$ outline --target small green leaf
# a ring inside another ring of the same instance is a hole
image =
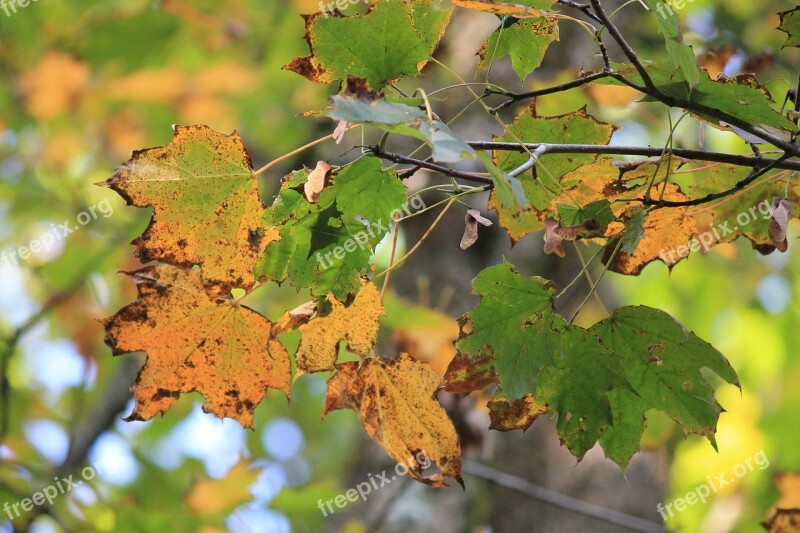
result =
[[[592,220],[596,221],[599,227],[597,232],[604,233],[609,224],[615,220],[613,210],[609,201],[604,199],[592,202],[585,206],[581,207],[577,207],[571,204],[559,204],[558,209],[561,226],[577,226],[582,224],[588,220]]]
[[[493,180],[495,193],[504,209],[509,210],[514,213],[527,209],[529,205],[525,192],[520,182],[517,178],[510,176],[498,168],[491,160],[490,156],[485,152],[478,152],[478,157],[490,173]]]
[[[453,163],[475,158],[475,151],[467,144],[456,136],[444,122],[428,117],[426,111],[400,103],[388,101],[376,93],[372,93],[372,97],[367,99],[354,95],[337,95],[333,97],[334,105],[328,116],[336,120],[342,120],[353,123],[366,123],[390,132],[411,136],[427,142],[431,146],[433,159],[438,162]]]
[[[683,44],[679,18],[675,10],[670,7],[661,0],[643,0],[647,6],[656,18],[660,34],[664,36],[668,56],[670,61],[680,72],[682,79],[686,81],[690,87],[696,87],[700,82],[701,76],[697,61],[692,48]]]
[[[542,17],[522,20],[511,17],[506,17],[506,22],[488,38],[479,52],[481,59],[480,69],[503,57],[509,55],[514,70],[522,81],[540,65],[550,44],[559,39],[557,20],[549,17]]]
[[[633,254],[644,237],[645,227],[648,217],[648,211],[641,207],[636,207],[629,213],[622,232],[620,236],[621,242],[621,251],[630,255],[634,255]]]

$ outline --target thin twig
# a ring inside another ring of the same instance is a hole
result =
[[[649,533],[663,533],[667,531],[664,527],[657,523],[638,517],[630,515],[592,503],[586,502],[532,483],[524,479],[495,469],[483,464],[467,460],[463,463],[463,472],[478,477],[495,484],[522,494],[547,504],[575,513],[632,530]]]

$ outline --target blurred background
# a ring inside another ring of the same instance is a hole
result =
[[[338,87],[316,85],[280,67],[307,51],[301,14],[320,10],[313,0],[127,0],[38,0],[25,6],[0,1],[0,253],[0,340],[0,504],[13,504],[70,475],[82,484],[14,520],[0,510],[0,531],[424,531],[449,532],[622,531],[623,526],[588,516],[585,504],[555,506],[513,488],[497,471],[511,474],[528,489],[541,487],[654,523],[662,520],[656,509],[721,474],[736,480],[669,519],[668,528],[683,531],[759,531],[775,501],[800,508],[793,472],[800,472],[800,308],[797,296],[800,259],[795,252],[761,257],[745,241],[717,247],[709,254],[695,254],[671,271],[661,263],[648,266],[639,278],[606,275],[600,289],[607,306],[644,304],[662,308],[725,354],[739,374],[743,391],[718,383],[717,396],[727,411],[720,418],[716,452],[707,441],[682,435],[675,422],[651,412],[642,450],[624,473],[595,447],[580,464],[559,443],[553,419],[542,416],[527,432],[489,433],[484,397],[441,396],[459,431],[468,461],[465,487],[436,490],[402,479],[325,518],[317,506],[394,464],[365,434],[353,412],[336,412],[320,423],[327,375],[306,376],[295,382],[291,403],[273,393],[257,408],[254,432],[203,413],[199,395],[184,395],[163,417],[146,423],[121,421],[131,410],[129,390],[144,359],[140,353],[112,358],[98,320],[136,299],[133,284],[117,272],[140,267],[129,242],[146,228],[151,212],[129,207],[113,192],[99,186],[134,150],[169,143],[173,124],[205,124],[221,132],[240,131],[257,167],[334,130],[331,120],[298,116],[322,108]],[[379,353],[394,354],[403,349],[443,370],[454,354],[455,318],[475,306],[469,283],[480,270],[507,257],[524,274],[542,275],[565,287],[581,269],[574,247],[565,260],[542,255],[541,235],[529,236],[513,247],[501,227],[488,228],[470,251],[459,250],[464,213],[454,208],[419,252],[393,275]],[[786,35],[778,31],[777,12],[795,7],[786,0],[688,0],[680,13],[690,42],[713,75],[757,71],[780,103],[800,72],[800,52],[793,48],[777,55]],[[552,45],[541,68],[522,84],[506,59],[478,73],[476,51],[499,23],[495,16],[457,10],[436,58],[455,72],[430,64],[422,77],[398,84],[409,92],[422,85],[428,92],[465,80],[490,81],[512,90],[550,86],[601,65],[587,36],[577,25],[561,21],[561,41]],[[622,90],[576,89],[537,101],[540,115],[564,114],[585,106],[597,118],[620,125],[612,143],[663,146],[670,123],[662,106],[634,102]],[[325,142],[263,175],[263,196],[269,202],[282,174],[325,158],[341,165],[359,154],[352,148],[380,137],[353,131],[340,146]],[[615,18],[644,59],[664,56],[654,17],[632,1]],[[676,146],[748,153],[750,148],[738,138],[685,119],[676,132]],[[288,286],[269,284],[249,296],[247,304],[274,319],[308,298]],[[475,104],[451,125],[464,139],[485,140],[503,131]],[[468,91],[449,89],[434,106],[441,117],[451,119],[475,99]],[[436,210],[403,224],[400,249],[412,247],[436,216]],[[49,233],[53,243],[24,258],[10,254]],[[737,467],[762,452],[770,463],[739,476]],[[442,178],[420,172],[407,181],[412,192]],[[584,282],[573,288],[565,312],[581,302],[589,289]],[[603,317],[591,301],[579,319],[584,326]],[[525,108],[524,103],[499,115],[506,123]],[[63,237],[58,228],[65,220],[80,228]],[[485,213],[486,198],[471,197],[472,204]],[[375,260],[385,265],[388,247],[382,246]],[[396,149],[414,149],[414,143],[396,141]],[[603,2],[611,10],[622,2]]]

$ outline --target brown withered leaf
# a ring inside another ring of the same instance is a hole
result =
[[[491,422],[490,429],[500,431],[527,430],[540,415],[547,412],[547,407],[536,403],[530,393],[512,402],[505,398],[500,391],[497,391],[492,399],[487,405],[489,409],[490,418]]]
[[[497,383],[497,376],[493,357],[489,356],[473,361],[466,355],[459,352],[450,363],[443,380],[443,391],[459,394],[468,394],[472,392],[482,390]]]
[[[127,420],[148,420],[165,411],[184,393],[198,391],[206,400],[204,410],[221,418],[229,416],[248,428],[252,425],[253,411],[263,398],[268,388],[280,389],[289,396],[291,367],[288,354],[281,343],[270,336],[272,323],[256,312],[228,299],[212,299],[205,292],[199,271],[161,264],[147,267],[130,274],[138,290],[138,300],[103,321],[106,331],[106,342],[116,355],[138,351],[147,352],[147,361],[139,373],[134,391],[135,408]]]
[[[328,391],[323,417],[332,411],[342,409],[351,409],[358,413],[363,426],[371,438],[376,442],[398,463],[405,463],[422,451],[438,468],[440,472],[426,477],[419,467],[408,470],[408,475],[418,481],[436,487],[445,486],[444,477],[451,477],[463,485],[460,475],[462,459],[461,448],[454,426],[435,396],[440,384],[440,377],[425,363],[417,361],[403,353],[395,360],[380,358],[369,358],[359,362],[349,362],[337,365],[337,372],[328,382]]]
[[[300,325],[308,322],[316,312],[318,307],[317,302],[313,301],[309,301],[289,311],[285,312],[282,316],[274,325],[272,329],[272,337],[276,338],[284,332],[294,329]]]
[[[366,355],[376,343],[379,326],[379,318],[385,313],[376,285],[366,281],[350,305],[345,305],[330,294],[327,298],[333,310],[327,316],[316,318],[300,327],[302,338],[296,355],[297,375],[330,370],[334,368],[338,355],[340,341],[346,341],[348,350],[360,355]]]
[[[174,139],[166,146],[133,152],[132,158],[119,167],[114,175],[104,184],[119,193],[132,206],[154,208],[154,215],[145,233],[134,241],[139,256],[144,263],[155,260],[186,267],[197,264],[202,267],[204,283],[212,295],[223,294],[236,287],[248,289],[254,285],[253,266],[266,244],[279,238],[278,231],[262,228],[264,208],[259,199],[257,181],[253,175],[251,158],[237,132],[227,135],[212,130],[205,126],[175,127]]]
[[[304,193],[307,200],[311,203],[315,203],[319,197],[320,194],[328,182],[331,174],[331,167],[326,161],[318,161],[315,169],[309,173],[306,183],[304,185]]]
[[[472,246],[478,240],[478,224],[485,226],[491,226],[492,222],[481,215],[479,210],[474,209],[469,209],[465,216],[465,230],[460,243],[460,249],[465,250]]]
[[[762,524],[769,533],[796,533],[800,532],[800,509],[795,508],[789,509],[777,509],[767,522]]]

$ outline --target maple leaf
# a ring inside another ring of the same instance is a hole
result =
[[[791,10],[778,13],[780,20],[779,30],[787,34],[787,40],[782,46],[782,48],[791,47],[800,47],[800,5]]]
[[[147,351],[147,361],[139,373],[134,390],[135,408],[127,420],[149,420],[160,412],[164,412],[184,393],[198,391],[206,400],[204,410],[221,418],[230,417],[247,427],[251,427],[254,408],[261,402],[268,388],[276,388],[290,395],[290,358],[281,343],[270,336],[272,323],[256,312],[228,299],[213,299],[205,293],[200,272],[160,264],[146,267],[130,274],[138,289],[139,299],[103,321],[106,331],[106,342],[112,349],[115,355],[137,351]]]
[[[383,169],[380,160],[374,157],[363,157],[332,176],[313,204],[305,196],[304,189],[309,177],[308,169],[285,176],[277,198],[265,214],[264,225],[280,231],[280,239],[270,242],[254,269],[259,280],[271,280],[280,282],[288,278],[297,289],[310,288],[315,297],[331,293],[341,300],[361,288],[361,279],[369,269],[372,251],[388,232],[393,218],[392,213],[403,206],[407,200],[405,187],[393,171]]]
[[[357,413],[367,433],[397,462],[407,464],[409,458],[416,458],[421,451],[438,467],[440,473],[425,477],[419,464],[408,471],[408,475],[418,481],[437,487],[445,485],[443,477],[451,477],[463,484],[460,477],[462,456],[458,437],[452,423],[435,397],[441,378],[426,363],[418,362],[404,353],[396,360],[371,358],[358,362],[349,362],[337,365],[337,372],[328,382],[328,391],[323,417],[333,410],[352,409]]]
[[[213,288],[213,294],[225,293],[236,287],[248,289],[254,285],[253,265],[268,242],[278,238],[278,232],[262,228],[263,207],[259,198],[256,178],[252,175],[252,162],[242,140],[235,131],[229,135],[216,132],[205,126],[176,127],[172,142],[162,147],[136,151],[105,184],[125,198],[129,205],[154,208],[155,212],[146,232],[134,241],[139,256],[143,262],[156,260],[175,265],[188,267],[196,264],[202,267],[204,284]]]
[[[385,313],[376,285],[366,281],[350,305],[345,305],[330,294],[327,299],[333,309],[327,316],[316,318],[299,327],[302,337],[296,354],[297,372],[298,377],[304,373],[313,373],[333,369],[339,354],[339,343],[346,340],[348,350],[364,357],[371,350],[377,340],[380,316]]]
[[[493,191],[489,201],[489,207],[497,211],[500,223],[508,232],[513,242],[518,242],[523,236],[542,230],[545,213],[562,190],[573,186],[579,181],[566,179],[565,175],[595,161],[598,156],[586,154],[545,154],[538,159],[537,179],[520,179],[524,193],[530,208],[520,213],[508,208],[508,202],[501,202],[497,192]],[[504,136],[494,140],[508,142],[536,142],[547,143],[608,144],[616,127],[599,121],[590,115],[583,109],[566,115],[547,117],[539,116],[533,103],[529,109],[519,114]],[[495,164],[504,171],[510,172],[529,160],[529,153],[495,152]],[[560,199],[559,203],[570,203]]]
[[[775,233],[770,205],[775,197],[785,198],[791,205],[800,202],[800,189],[792,177],[781,171],[775,171],[732,196],[725,198],[691,209],[689,214],[696,220],[703,248],[712,247],[720,243],[732,242],[740,237],[748,239],[754,248],[764,255],[770,253],[777,249],[785,251],[787,243],[784,239],[774,239],[782,235]],[[722,190],[728,190],[749,174],[750,170],[724,164],[708,169],[696,170],[692,165],[686,168],[691,171],[677,177],[680,184],[690,195],[699,197]],[[800,214],[795,211],[785,212],[787,218],[798,218]]]
[[[552,310],[554,289],[543,279],[519,277],[507,263],[485,269],[473,282],[473,290],[482,297],[480,304],[462,319],[462,336],[457,346],[483,369],[487,364],[482,358],[492,357],[502,392],[511,404],[530,393],[532,401],[558,414],[557,429],[565,445],[579,458],[600,439],[610,458],[624,466],[637,450],[644,426],[644,413],[651,408],[662,410],[682,425],[684,432],[704,435],[714,445],[716,424],[722,409],[714,397],[714,391],[701,374],[701,368],[708,368],[730,383],[738,386],[736,375],[727,360],[715,349],[692,333],[685,331],[672,317],[661,311],[643,306],[618,308],[610,317],[587,330],[569,325]],[[513,426],[522,417],[517,413],[510,417]],[[469,371],[461,369],[461,375],[469,375]]]
[[[417,0],[413,2],[397,1],[372,3],[367,14],[345,17],[331,17],[326,13],[304,15],[307,41],[312,55],[296,58],[283,68],[297,73],[316,83],[328,83],[345,78],[348,74],[367,79],[374,87],[399,78],[416,75],[429,60],[443,35],[453,9],[441,7],[432,0]],[[379,34],[384,45],[377,46],[375,39]]]
[[[589,331],[597,335],[608,348],[612,350],[621,363],[628,381],[632,384],[634,391],[620,391],[618,396],[612,397],[615,420],[625,424],[616,424],[606,432],[603,438],[604,447],[611,458],[624,465],[632,450],[626,443],[635,444],[633,451],[638,450],[638,443],[644,428],[644,413],[651,408],[659,409],[681,424],[685,435],[698,434],[705,436],[716,447],[714,435],[718,418],[723,409],[714,396],[714,390],[703,377],[700,368],[708,368],[730,384],[740,387],[736,373],[723,355],[693,333],[687,331],[667,313],[653,308],[639,306],[619,308],[608,318],[592,326]]]

